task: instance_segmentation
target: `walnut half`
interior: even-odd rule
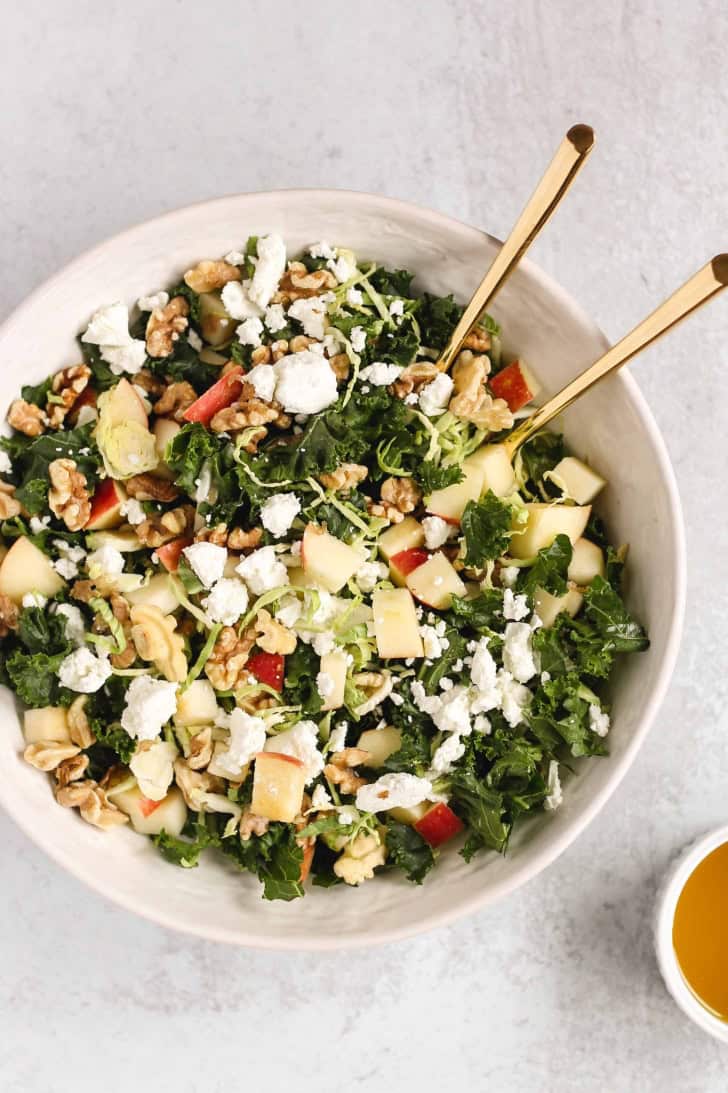
[[[89,519],[91,508],[89,493],[86,488],[86,478],[77,468],[76,464],[72,459],[62,458],[51,462],[49,466],[49,475],[51,486],[48,496],[49,507],[58,518],[62,519],[69,531],[80,531]]]

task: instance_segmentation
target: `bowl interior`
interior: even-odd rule
[[[522,825],[506,857],[486,853],[467,865],[454,849],[444,853],[439,867],[422,888],[385,876],[358,889],[310,890],[305,899],[287,905],[262,902],[257,881],[210,860],[191,872],[166,865],[147,841],[125,830],[104,835],[55,804],[48,780],[21,760],[22,735],[13,697],[3,688],[0,697],[4,730],[0,737],[0,802],[28,834],[62,865],[116,902],[170,926],[216,939],[257,946],[318,948],[378,942],[431,927],[495,899],[532,877],[564,849],[600,808],[628,768],[664,692],[677,650],[683,599],[682,525],[672,472],[654,423],[632,379],[623,373],[589,394],[563,417],[563,429],[574,452],[592,462],[610,482],[598,504],[614,542],[630,542],[628,601],[651,635],[650,651],[623,661],[614,688],[610,758],[586,762],[567,784],[563,808]],[[293,252],[319,239],[352,247],[361,256],[417,272],[416,286],[466,299],[498,249],[497,241],[475,229],[429,211],[382,198],[336,191],[292,191],[229,197],[184,209],[127,231],[81,257],[34,293],[0,330],[0,401],[5,407],[23,382],[35,382],[79,357],[73,337],[97,307],[120,298],[131,305],[139,296],[162,288],[200,258],[215,257],[240,245],[250,233],[280,232]],[[491,309],[504,328],[506,348],[523,356],[537,372],[548,396],[604,351],[607,340],[562,291],[528,262],[523,262]]]

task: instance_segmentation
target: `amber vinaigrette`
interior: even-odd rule
[[[728,1022],[728,842],[709,854],[696,868],[687,880],[678,900],[673,925],[673,944],[680,969],[688,985],[701,1003],[711,1012],[723,1020]]]

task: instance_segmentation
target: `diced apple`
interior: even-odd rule
[[[360,552],[314,524],[308,524],[302,540],[301,557],[303,569],[309,581],[313,581],[329,592],[335,593],[345,586],[347,582],[362,564],[363,558]]]
[[[152,801],[144,796],[136,784],[115,792],[113,788],[107,794],[112,803],[129,816],[132,826],[137,833],[148,835],[158,835],[162,830],[174,837],[179,837],[187,819],[187,808],[181,791],[176,787],[172,787],[161,801]]]
[[[118,527],[124,520],[121,510],[124,503],[127,499],[127,494],[122,485],[113,479],[107,478],[100,481],[95,490],[92,498],[89,518],[85,526],[86,531],[95,531]]]
[[[430,802],[424,801],[416,805],[407,807],[399,806],[388,810],[388,815],[398,822],[405,824],[409,826],[414,826],[427,812],[431,806]]]
[[[462,831],[464,826],[458,816],[443,802],[437,802],[413,826],[431,847],[436,848]]]
[[[87,546],[91,549],[96,550],[105,546],[112,547],[122,553],[128,553],[138,551],[145,548],[132,528],[124,530],[119,530],[92,532],[87,538]]]
[[[170,541],[162,546],[157,548],[156,553],[159,561],[168,572],[173,573],[177,571],[182,551],[193,542],[192,538],[186,537],[182,537]]]
[[[511,411],[515,412],[533,400],[540,390],[541,385],[528,367],[522,361],[516,360],[509,364],[489,380],[489,387],[495,397],[505,400]]]
[[[251,656],[246,663],[246,669],[255,679],[279,692],[282,692],[285,673],[285,658],[282,654],[259,651]]]
[[[43,741],[66,742],[70,741],[70,735],[66,709],[59,707],[42,707],[24,711],[24,734],[27,744],[37,743]]]
[[[555,466],[552,473],[556,482],[562,481],[569,496],[580,505],[586,505],[593,501],[606,484],[606,480],[585,463],[571,456],[567,456]]]
[[[204,340],[213,346],[220,346],[231,340],[237,321],[233,320],[224,307],[220,294],[215,292],[200,294],[199,302],[200,326]]]
[[[523,559],[534,557],[540,550],[550,546],[559,533],[567,535],[573,545],[581,537],[588,522],[592,506],[551,505],[546,503],[531,503],[524,506],[529,516],[525,525],[514,524],[515,532],[510,541],[509,552],[514,558]]]
[[[341,648],[322,655],[320,659],[320,672],[328,676],[333,686],[326,695],[321,706],[323,711],[329,711],[340,708],[344,704],[345,690],[347,676],[348,660],[347,653]]]
[[[379,729],[370,729],[363,732],[360,736],[356,746],[368,752],[370,756],[361,765],[374,769],[380,769],[388,757],[398,751],[401,746],[401,733],[399,729],[393,726],[384,726]]]
[[[167,418],[158,418],[155,422],[152,430],[155,440],[155,449],[159,462],[155,473],[163,477],[173,477],[173,473],[165,462],[165,458],[167,446],[180,430],[181,426],[175,421]]]
[[[301,810],[306,777],[306,770],[304,764],[294,757],[275,752],[263,752],[256,754],[251,807],[252,812],[271,821],[292,822]]]
[[[560,613],[565,611],[573,617],[577,614],[583,602],[583,596],[574,589],[569,589],[563,596],[555,596],[541,588],[536,588],[534,595],[534,610],[541,620],[545,629],[551,627]]]
[[[8,548],[6,547],[4,543],[0,543],[0,564],[1,564],[8,552]]]
[[[465,585],[448,559],[441,552],[437,552],[423,565],[414,570],[407,578],[407,587],[420,602],[437,610],[447,610],[451,605],[453,596],[462,597],[466,590]]]
[[[175,724],[184,728],[212,724],[218,712],[217,700],[214,689],[208,680],[198,679],[192,682],[187,689],[177,695],[177,707],[174,717]]]
[[[393,583],[399,586],[405,586],[408,574],[426,562],[430,556],[428,551],[422,548],[411,548],[402,551],[392,556],[389,561],[390,577]]]
[[[165,615],[171,614],[180,606],[169,578],[166,573],[159,573],[152,576],[147,584],[127,593],[125,598],[133,605],[155,606]]]
[[[199,358],[203,363],[221,367],[228,363],[229,357],[226,356],[217,352],[208,346],[206,346],[199,352]]]
[[[24,595],[35,592],[40,593],[48,598],[52,598],[65,587],[66,583],[53,568],[48,558],[26,537],[20,536],[8,551],[0,566],[0,592],[17,604],[21,603]]]
[[[374,631],[377,645],[378,655],[383,658],[400,658],[421,657],[425,654],[419,630],[415,606],[410,590],[406,588],[388,590],[377,589],[373,592],[372,601],[374,620]]]
[[[568,568],[568,578],[578,586],[587,587],[596,576],[605,576],[606,570],[604,554],[601,548],[591,541],[585,538],[579,538],[573,546],[572,560]]]
[[[186,422],[197,422],[207,425],[214,416],[221,410],[232,404],[237,398],[241,390],[243,373],[243,368],[237,368],[232,370],[218,380],[184,411],[183,416]]]
[[[287,572],[289,584],[295,588],[304,589],[312,585],[312,581],[304,571],[302,567],[297,566],[289,568]]]
[[[98,398],[98,403],[101,420],[106,427],[113,427],[134,423],[146,429],[148,424],[148,417],[140,396],[128,380],[122,378],[115,386],[104,392]]]
[[[479,499],[483,491],[484,474],[479,465],[472,463],[463,464],[464,478],[456,484],[434,491],[426,500],[426,507],[428,512],[440,517],[450,524],[458,525],[468,503]]]
[[[380,534],[377,545],[380,552],[386,561],[390,560],[394,555],[410,549],[421,547],[425,542],[424,530],[421,524],[412,516],[406,516],[400,523],[392,525]]]
[[[465,460],[465,464],[479,468],[483,475],[482,494],[491,491],[498,497],[508,496],[513,493],[516,487],[515,476],[509,455],[504,445],[500,444],[486,444],[477,450]]]

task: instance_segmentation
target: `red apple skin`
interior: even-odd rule
[[[197,422],[207,426],[216,413],[232,404],[238,398],[242,384],[243,370],[241,366],[229,372],[215,383],[187,408],[182,417],[188,422]]]
[[[96,406],[97,396],[96,392],[87,386],[75,402],[68,416],[71,423],[75,425],[80,411],[84,406]]]
[[[124,521],[120,511],[121,506],[126,499],[126,493],[112,478],[106,478],[101,481],[96,488],[91,501],[91,507],[89,517],[85,526],[86,531],[105,530],[117,527]]]
[[[403,583],[408,574],[422,565],[427,562],[430,556],[427,550],[420,548],[409,548],[392,556],[389,563],[391,569],[395,570],[398,577],[401,577]]]
[[[519,410],[533,399],[535,393],[531,391],[529,384],[522,370],[520,362],[516,360],[497,373],[489,382],[490,389],[495,397],[505,400],[512,412]]]
[[[436,848],[462,831],[464,825],[447,804],[441,802],[434,805],[414,826],[415,830],[420,834],[431,847]]]
[[[285,673],[285,657],[280,654],[274,654],[260,651],[253,654],[249,659],[246,665],[247,669],[259,682],[269,686],[279,692],[282,692]]]
[[[193,542],[193,538],[182,537],[170,541],[157,549],[156,552],[160,562],[167,571],[172,573],[177,571],[181,554],[185,547],[189,546]]]
[[[270,760],[268,759],[282,760],[290,763],[297,767],[302,767],[303,765],[302,761],[293,756],[282,753],[268,751],[258,753],[254,758],[257,760],[259,759]]]
[[[141,797],[139,801],[139,809],[143,816],[147,817],[150,815],[162,804],[162,800],[157,801]]]

